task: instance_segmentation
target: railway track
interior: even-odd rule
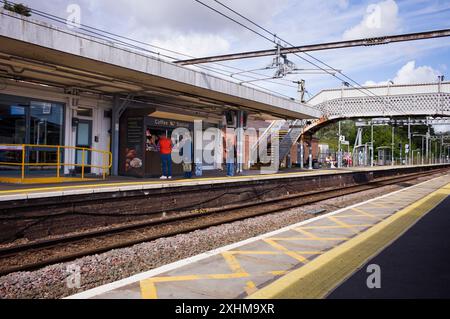
[[[49,265],[68,261],[85,256],[97,254],[114,249],[122,248],[163,237],[167,237],[254,217],[273,213],[346,195],[395,184],[411,181],[421,177],[437,174],[449,170],[443,169],[431,171],[416,173],[393,177],[385,178],[359,185],[354,185],[336,189],[326,189],[283,196],[266,200],[259,200],[242,204],[229,205],[221,208],[207,209],[184,213],[173,212],[166,217],[158,219],[76,234],[50,239],[40,240],[10,247],[0,248],[0,276],[13,272],[34,270]]]

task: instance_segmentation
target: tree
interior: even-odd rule
[[[321,129],[317,131],[316,136],[321,142],[329,145],[330,150],[336,152],[338,148],[338,123],[337,122],[328,125]],[[355,124],[353,120],[341,120],[341,135],[345,136],[346,140],[349,141],[351,146],[356,137],[356,128]]]
[[[17,13],[24,16],[29,17],[31,16],[31,9],[26,6],[23,4],[11,4],[7,1],[4,1],[4,6],[2,7],[6,10]]]
[[[338,148],[338,123],[332,123],[317,131],[315,136],[320,139],[320,143],[324,143],[329,145],[330,151],[336,152]],[[378,156],[377,151],[377,147],[392,147],[392,126],[388,125],[382,126],[374,126],[374,154],[375,160]],[[400,151],[402,158],[405,158],[405,145],[409,144],[408,133],[408,129],[407,125],[394,125],[394,158],[400,158]],[[341,135],[345,136],[346,140],[350,142],[350,151],[356,139],[357,129],[355,124],[355,120],[341,120]],[[363,127],[362,144],[369,143],[371,140],[371,126]],[[409,147],[410,152],[421,148],[422,141],[420,137],[412,137],[411,142],[413,143]],[[424,125],[422,126],[411,126],[411,134],[426,134],[428,128]],[[430,134],[434,136],[434,128],[430,127]],[[343,148],[344,152],[347,148]]]

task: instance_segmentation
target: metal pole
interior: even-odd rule
[[[424,138],[422,135],[421,140],[421,165],[424,165],[423,151],[424,145]]]
[[[425,157],[426,155],[426,161],[428,165],[430,161],[429,160],[429,143],[430,129],[427,123],[428,128],[428,132],[426,134],[426,141],[425,145],[426,143],[426,152]]]
[[[309,156],[308,154],[309,160],[309,169],[311,170],[313,169],[312,162],[312,140],[309,146]]]
[[[409,41],[450,36],[450,29],[443,29],[441,30],[437,30],[424,32],[405,34],[386,36],[379,38],[373,38],[355,39],[355,40],[316,44],[300,46],[290,46],[285,48],[264,50],[248,52],[244,52],[217,56],[213,56],[179,61],[175,61],[175,63],[183,65],[188,65],[223,61],[268,56],[273,56],[280,53],[283,54],[289,54],[301,52],[308,52],[312,51],[336,49],[350,47],[387,44],[396,42]]]
[[[341,143],[340,136],[341,138],[341,123],[339,120],[338,125],[338,143],[338,168],[341,168],[342,166]]]
[[[237,119],[236,117],[237,125],[237,133],[238,131],[237,138],[237,145],[236,149],[237,153],[236,155],[237,163],[237,173],[242,173],[243,169],[243,117],[243,112],[244,111],[240,110],[237,113]],[[277,154],[274,155],[277,156]]]
[[[58,146],[57,149],[57,177],[59,180],[60,176],[60,169],[61,165],[60,160],[60,146]]]
[[[106,178],[106,164],[104,163],[108,162],[106,160],[107,153],[103,153],[102,162],[102,176],[104,181]]]
[[[82,149],[82,179],[84,179],[85,165],[85,149]]]
[[[21,177],[22,181],[24,180],[25,176],[25,165],[26,149],[26,145],[22,145],[22,155],[21,172]]]
[[[120,111],[119,113],[120,105],[120,100],[119,96],[115,95],[114,97],[113,104],[111,124],[111,148],[113,160],[112,161],[112,175],[116,177],[119,173],[119,139]]]
[[[450,146],[448,146],[447,149],[447,162],[449,162],[450,160]]]
[[[438,140],[435,141],[435,145],[434,160],[435,165],[437,162],[437,157],[438,153],[437,148],[438,144]]]
[[[304,145],[303,138],[301,139],[300,150],[301,148],[300,155],[300,168],[303,169],[304,167]]]
[[[337,159],[338,163],[337,167],[340,168],[342,167],[342,163],[341,146],[341,122],[339,119],[338,124],[338,154]],[[347,84],[344,82],[342,82],[341,89],[341,108],[343,111],[344,103],[343,97],[344,93],[344,86]]]
[[[408,141],[409,145],[408,152],[407,157],[408,155],[408,161],[409,165],[413,165],[411,157],[412,155],[412,144],[411,127],[411,121],[409,116],[408,119]]]
[[[374,165],[374,132],[373,123],[373,119],[371,119],[371,146],[370,150],[371,154],[371,167],[375,166]]]
[[[392,126],[392,143],[391,148],[392,148],[391,152],[392,150],[391,159],[391,166],[394,166],[394,153],[395,151],[394,144],[395,146],[394,141],[394,126]]]

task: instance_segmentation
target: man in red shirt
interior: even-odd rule
[[[161,135],[159,141],[159,147],[161,156],[162,168],[162,175],[160,179],[171,179],[172,177],[172,169],[171,165],[172,159],[171,161],[172,144],[171,139],[167,138],[165,135]]]

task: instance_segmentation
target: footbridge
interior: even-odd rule
[[[309,100],[307,104],[320,110],[322,116],[318,119],[289,121],[275,121],[267,130],[271,130],[284,125],[289,125],[289,131],[280,142],[280,160],[284,159],[289,152],[292,145],[301,138],[307,140],[320,128],[342,119],[361,118],[377,118],[382,117],[411,119],[412,121],[425,119],[427,124],[433,125],[450,124],[450,82],[445,82],[440,80],[432,83],[397,85],[390,82],[385,85],[356,88],[349,88],[344,85],[340,88],[323,90]]]

